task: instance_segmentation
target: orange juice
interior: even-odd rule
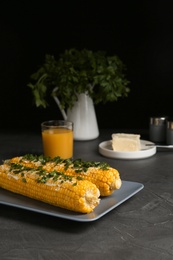
[[[45,156],[49,156],[52,158],[58,156],[59,156],[64,159],[71,158],[72,158],[73,154],[73,131],[70,129],[63,128],[61,127],[56,127],[58,128],[43,130],[42,133],[43,146],[44,154]]]

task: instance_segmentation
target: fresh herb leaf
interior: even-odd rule
[[[62,108],[72,108],[79,95],[77,94],[86,93],[92,98],[94,103],[97,104],[101,102],[104,103],[117,101],[121,97],[127,97],[130,90],[128,86],[130,82],[126,78],[125,73],[126,67],[117,55],[110,56],[105,53],[100,51],[94,52],[90,50],[84,49],[80,51],[73,48],[66,51],[58,56],[57,60],[53,55],[45,55],[45,59],[43,65],[36,72],[31,75],[31,81],[28,85],[32,92],[36,106],[46,108],[48,105],[48,96],[58,96],[61,103]]]

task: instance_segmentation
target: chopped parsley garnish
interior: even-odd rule
[[[73,177],[65,174],[65,173],[68,169],[70,167],[77,173],[86,173],[90,167],[94,167],[99,169],[106,170],[110,167],[107,163],[103,162],[83,161],[80,159],[73,160],[69,159],[63,159],[59,157],[56,157],[52,159],[50,157],[46,157],[42,155],[37,156],[39,155],[25,154],[27,155],[22,156],[19,162],[20,163],[16,163],[8,161],[8,163],[10,166],[10,171],[11,171],[15,174],[21,174],[22,180],[24,182],[26,182],[25,175],[24,171],[25,172],[30,173],[30,174],[35,173],[38,177],[36,181],[40,183],[45,183],[50,179],[54,181],[54,182],[58,181],[58,180],[62,182],[62,183],[66,181],[72,181]],[[45,169],[43,167],[50,162],[54,163],[55,166],[59,164],[63,164],[64,166],[64,170],[63,172],[55,171],[57,170],[48,171]],[[32,162],[33,162],[33,167],[31,165],[30,167],[25,165],[27,162],[25,161]],[[76,176],[76,180],[81,180],[84,179],[80,176]],[[36,162],[41,162],[35,166],[34,167],[34,163],[38,163]],[[73,185],[75,185],[74,182]]]
[[[53,159],[49,157],[47,157],[43,155],[37,155],[27,154],[22,157],[21,162],[25,160],[36,162],[40,162],[43,166],[44,165],[48,162],[53,162],[56,164],[58,164],[63,163],[65,166],[65,170],[66,170],[71,166],[79,172],[82,171],[86,172],[87,171],[89,167],[94,167],[99,168],[103,170],[107,170],[110,166],[105,162],[98,162],[88,161],[84,161],[80,159],[73,160],[69,159],[63,159],[58,156],[59,157],[54,157]]]

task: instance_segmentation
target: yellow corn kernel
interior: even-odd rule
[[[100,191],[101,196],[107,196],[111,195],[114,191],[115,190],[120,188],[122,183],[120,177],[119,173],[117,170],[110,167],[109,168],[105,170],[98,168],[93,167],[89,167],[86,172],[84,171],[79,172],[77,171],[76,173],[76,169],[73,168],[73,165],[71,166],[66,170],[64,165],[58,165],[54,167],[57,171],[61,171],[65,173],[67,175],[72,176],[70,175],[76,176],[80,176],[85,179],[92,182],[93,183],[97,186]]]
[[[85,162],[81,160],[69,161],[71,160],[64,160],[58,157],[53,159],[45,158],[40,158],[46,161],[42,165],[42,161],[38,157],[30,155],[27,156],[21,157],[17,157],[12,159],[11,162],[18,162],[26,166],[29,166],[36,167],[40,166],[48,172],[54,170],[58,171],[63,172],[67,175],[71,176],[80,176],[85,179],[95,184],[99,190],[101,196],[107,196],[111,195],[114,191],[115,190],[120,188],[122,184],[122,183],[119,172],[115,169],[106,164],[102,163],[94,162]],[[31,160],[30,158],[32,158],[32,162]]]
[[[99,197],[100,193],[97,187],[92,183],[86,180],[82,180],[75,177],[70,177],[55,171],[53,173],[47,172],[41,173],[36,167],[35,170],[27,168],[23,168],[17,163],[12,162],[12,164],[8,163],[0,166],[0,187],[13,192],[16,193],[56,206],[70,210],[83,213],[89,213],[93,211],[100,201]]]

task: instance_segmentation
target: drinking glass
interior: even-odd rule
[[[71,121],[61,120],[49,120],[51,121],[46,121],[42,123],[41,122],[42,139],[44,155],[53,158],[59,156],[63,159],[73,158],[73,124]]]

